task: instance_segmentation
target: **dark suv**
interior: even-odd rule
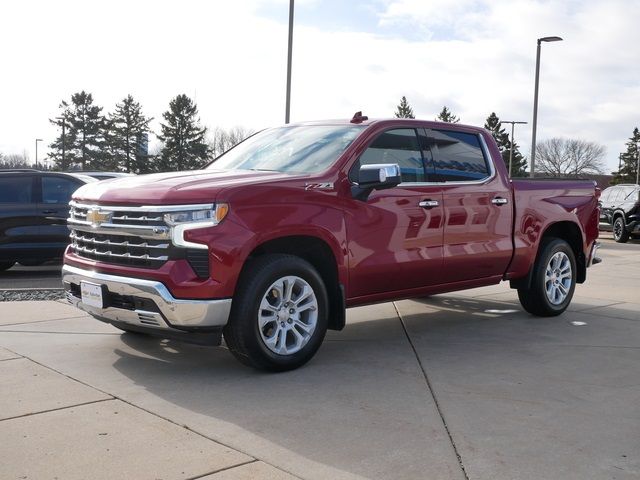
[[[640,235],[640,185],[628,184],[615,185],[604,190],[600,198],[601,209],[600,218],[600,228],[604,230],[613,230],[613,235],[616,242],[626,243],[631,235]]]
[[[33,170],[0,170],[0,271],[4,271],[18,262],[24,265],[38,265],[52,259],[60,258],[69,242],[69,232],[66,225],[66,220],[69,214],[69,203],[72,193],[83,185],[97,180],[86,176],[66,173],[44,172]]]

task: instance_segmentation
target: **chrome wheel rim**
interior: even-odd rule
[[[277,279],[263,294],[258,313],[258,327],[261,338],[267,348],[272,352],[279,355],[291,355],[300,351],[310,340],[316,328],[318,317],[318,302],[314,291],[308,282],[298,276],[287,276]]]
[[[571,262],[567,254],[563,252],[557,252],[551,258],[546,268],[545,275],[545,289],[547,298],[551,304],[556,305],[562,304],[568,296],[572,285],[572,271]]]
[[[623,229],[622,223],[619,219],[614,222],[614,237],[617,239],[621,237]]]

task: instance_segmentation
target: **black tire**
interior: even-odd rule
[[[312,358],[322,343],[327,329],[329,305],[326,288],[320,276],[312,265],[299,257],[280,254],[271,254],[258,257],[248,265],[240,279],[233,300],[229,322],[224,329],[224,338],[229,349],[236,358],[245,365],[261,370],[270,371],[286,371],[300,367]],[[282,336],[286,348],[289,339],[296,339],[293,330],[299,331],[294,320],[289,318],[287,305],[284,298],[280,299],[278,313],[273,313],[274,320],[262,326],[262,331],[259,325],[259,315],[270,310],[260,309],[261,302],[270,298],[278,300],[276,289],[270,287],[286,277],[295,278],[311,288],[317,307],[307,308],[304,314],[307,318],[315,318],[315,327],[299,350],[290,354],[279,354],[272,350],[263,339],[267,335],[275,339],[275,345]],[[302,313],[296,313],[300,319]],[[294,301],[291,306],[297,306]],[[296,288],[297,282],[291,289]]]
[[[574,294],[577,272],[574,252],[566,241],[556,238],[549,238],[542,241],[533,269],[532,283],[529,289],[522,288],[518,289],[518,297],[523,308],[533,315],[545,317],[557,316],[564,312],[569,305]],[[558,254],[557,258],[568,259],[571,269],[570,288],[562,287],[566,292],[566,297],[561,301],[557,298],[558,303],[551,301],[547,292],[547,280],[546,276],[547,266],[551,266],[551,259]],[[560,292],[559,287],[552,287],[552,292]],[[556,279],[554,272],[554,281]]]
[[[630,234],[626,227],[625,221],[623,216],[619,216],[615,218],[613,226],[613,236],[615,241],[619,243],[626,243],[629,239]]]
[[[0,264],[0,272],[7,270],[12,267],[15,263],[14,261],[1,261]]]

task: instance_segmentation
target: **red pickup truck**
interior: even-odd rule
[[[596,262],[599,189],[590,181],[509,180],[493,137],[486,130],[469,126],[407,119],[373,120],[357,114],[352,120],[293,124],[261,131],[221,156],[201,171],[156,174],[98,182],[81,187],[73,196],[69,221],[71,243],[64,256],[63,282],[69,301],[97,318],[124,330],[207,344],[219,344],[223,333],[229,350],[243,363],[264,370],[288,370],[304,364],[316,353],[328,329],[343,329],[347,307],[462,290],[510,281],[526,311],[543,317],[561,314],[570,303],[576,284],[585,282],[587,267]]]

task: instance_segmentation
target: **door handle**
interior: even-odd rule
[[[57,210],[43,210],[42,213],[45,214],[54,214],[58,212]]]
[[[496,197],[491,200],[492,205],[493,204],[498,205],[498,206],[503,205],[508,203],[508,199],[500,197]]]
[[[426,209],[430,209],[439,206],[439,202],[436,200],[431,200],[427,199],[420,202],[419,201],[419,206]]]

